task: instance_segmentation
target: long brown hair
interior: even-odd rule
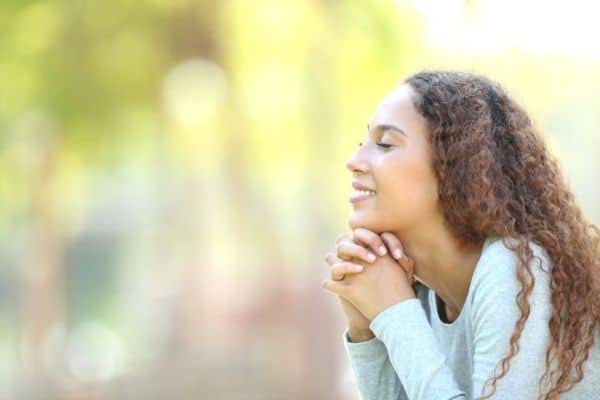
[[[506,374],[512,357],[519,351],[518,341],[530,312],[529,297],[535,281],[529,265],[533,255],[528,243],[533,242],[546,249],[552,261],[551,284],[553,309],[549,325],[551,342],[547,350],[545,370],[539,382],[540,394],[544,378],[550,383],[548,392],[539,397],[548,400],[556,399],[560,393],[566,392],[583,379],[583,367],[600,326],[600,229],[586,220],[561,174],[556,160],[550,155],[527,114],[497,83],[477,74],[451,71],[421,71],[404,80],[417,92],[413,104],[428,122],[440,203],[448,226],[460,241],[478,244],[490,235],[516,238],[512,245],[504,243],[518,255],[517,278],[522,288],[515,300],[521,312],[510,340],[510,351],[500,362],[502,369],[500,374],[487,380],[484,388],[492,379],[492,392],[480,399],[489,398],[496,390],[496,382]],[[551,363],[557,361],[556,368],[551,371]]]

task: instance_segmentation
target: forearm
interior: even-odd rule
[[[408,400],[406,393],[395,372],[389,360],[386,348],[381,341],[374,336],[370,339],[360,342],[349,342],[348,331],[344,332],[344,341],[358,390],[363,400]]]

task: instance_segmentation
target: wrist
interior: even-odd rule
[[[348,330],[347,335],[350,342],[361,342],[369,340],[375,337],[373,333],[370,329],[364,330],[358,330],[350,328],[348,328]]]

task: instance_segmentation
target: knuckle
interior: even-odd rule
[[[386,236],[389,242],[401,249],[403,249],[403,247],[400,240],[394,234],[390,232],[386,232],[387,235]]]
[[[347,263],[347,264],[344,269],[346,273],[350,273],[352,274],[358,272],[362,267],[361,265],[354,263]]]
[[[331,275],[334,280],[340,280],[344,279],[345,275],[351,274],[355,273],[356,264],[349,262],[342,262],[337,264],[333,267],[331,271]]]
[[[343,243],[338,246],[337,251],[338,256],[347,258],[353,256],[358,255],[355,245],[347,243]]]
[[[363,228],[357,233],[356,238],[361,241],[367,244],[371,247],[375,249],[378,249],[380,245],[384,244],[383,243],[380,237],[375,233],[369,230]]]
[[[339,244],[340,242],[345,240],[349,238],[349,235],[347,233],[343,233],[343,234],[338,235],[336,239],[336,244]]]
[[[369,233],[371,232],[364,228],[357,228],[353,230],[353,239],[356,240],[365,240],[369,238]]]
[[[383,242],[387,243],[389,245],[393,245],[394,243],[389,237],[387,232],[383,232],[380,236]]]
[[[386,231],[381,233],[381,237],[385,239],[387,238],[388,239],[392,239],[394,237],[390,232]]]
[[[334,253],[329,252],[326,256],[325,259],[326,263],[330,265],[330,266],[334,264],[338,261],[338,259]]]
[[[336,247],[336,252],[337,256],[341,257],[342,256],[346,253],[347,253],[346,247],[348,247],[343,244],[338,244]]]
[[[392,245],[397,245],[398,242],[392,234],[388,232],[383,232],[381,235],[382,240]]]
[[[338,266],[334,266],[330,271],[330,276],[333,278],[335,278],[339,276],[340,274],[340,270]]]
[[[367,261],[372,262],[370,261],[375,261],[375,254],[374,254],[370,251],[368,249],[364,249],[363,254],[363,259],[364,257]]]

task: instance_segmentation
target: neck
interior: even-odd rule
[[[458,316],[465,302],[473,273],[480,256],[482,248],[482,243],[468,244],[459,243],[447,229],[440,230],[438,226],[445,226],[437,224],[434,229],[422,225],[411,231],[392,231],[400,240],[407,255],[415,261],[415,278],[426,286],[430,288],[441,298],[445,305],[448,318],[452,320]]]

